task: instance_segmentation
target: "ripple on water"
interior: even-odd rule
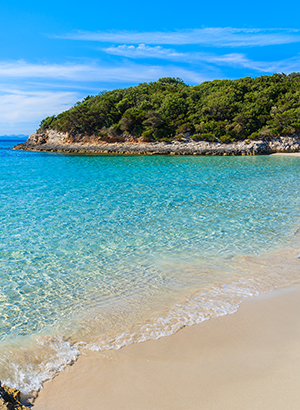
[[[0,153],[0,351],[0,378],[28,393],[76,359],[82,349],[89,348],[101,350],[171,334],[184,326],[200,322],[210,317],[233,312],[246,297],[298,280],[298,261],[299,247],[299,180],[300,162],[298,158],[264,157],[201,158],[177,157],[87,157],[10,151],[3,149]]]

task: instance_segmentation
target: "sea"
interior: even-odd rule
[[[0,145],[0,381],[17,389],[30,398],[49,380],[75,362],[81,354],[90,350],[99,352],[169,336],[183,328],[216,317],[236,312],[242,302],[247,298],[300,282],[300,157],[252,156],[201,157],[197,156],[91,156],[19,151],[11,149],[21,141],[1,140]]]

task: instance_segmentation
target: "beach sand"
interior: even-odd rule
[[[186,328],[171,336],[126,347],[120,350],[82,355],[76,363],[50,382],[46,383],[35,403],[34,410],[60,410],[64,409],[107,410],[239,410],[291,410],[300,408],[300,284],[290,288],[277,290],[273,292],[246,300],[240,307],[237,313],[209,320],[201,324]]]
[[[287,152],[285,153],[275,153],[270,155],[275,156],[285,156],[296,157],[300,157],[300,152],[289,153]]]

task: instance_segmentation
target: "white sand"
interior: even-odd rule
[[[272,156],[287,156],[296,157],[300,157],[300,152],[297,152],[293,153],[276,153],[270,155]]]
[[[60,410],[64,409],[107,410],[277,410],[300,410],[300,285],[292,288],[278,290],[269,294],[249,299],[243,303],[237,313],[205,322],[199,325],[184,329],[172,336],[126,347],[120,350],[81,356],[76,364],[45,385],[34,405],[34,410]]]

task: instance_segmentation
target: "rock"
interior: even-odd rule
[[[196,141],[190,140],[184,141],[162,142],[157,141],[153,142],[145,142],[134,140],[133,137],[121,140],[121,137],[117,143],[115,140],[107,141],[101,141],[95,136],[77,135],[71,136],[67,133],[63,133],[52,130],[47,130],[44,132],[38,132],[30,135],[28,139],[25,143],[17,145],[14,149],[40,151],[70,153],[94,154],[149,155],[234,155],[264,155],[279,152],[300,152],[300,140],[297,136],[293,137],[279,137],[269,141],[251,141],[247,140],[224,144],[218,142]]]
[[[0,410],[29,410],[29,408],[21,404],[20,399],[20,391],[16,389],[10,388],[4,385],[1,385],[1,381],[0,383]]]

